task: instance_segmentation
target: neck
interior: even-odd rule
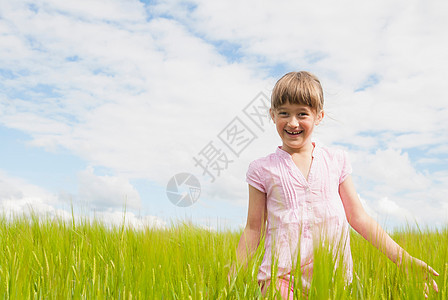
[[[287,152],[292,155],[307,155],[312,153],[314,149],[315,145],[315,144],[311,142],[299,148],[291,148],[285,145],[282,146],[281,149]]]

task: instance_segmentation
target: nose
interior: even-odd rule
[[[289,126],[293,127],[297,127],[299,126],[299,122],[297,118],[294,116],[292,117],[291,118],[288,123]]]

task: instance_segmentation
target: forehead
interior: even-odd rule
[[[279,110],[298,110],[313,111],[313,110],[310,106],[301,104],[296,104],[286,103],[282,105],[281,105],[276,109]]]

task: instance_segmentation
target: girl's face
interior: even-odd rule
[[[314,127],[320,123],[324,115],[323,111],[316,113],[311,107],[304,105],[286,103],[275,110],[270,108],[270,113],[273,120],[276,125],[277,131],[283,142],[282,149],[290,153],[299,152],[312,145],[311,138]]]

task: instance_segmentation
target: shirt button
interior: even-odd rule
[[[309,205],[308,210],[311,211],[312,209],[311,205],[310,207]]]

